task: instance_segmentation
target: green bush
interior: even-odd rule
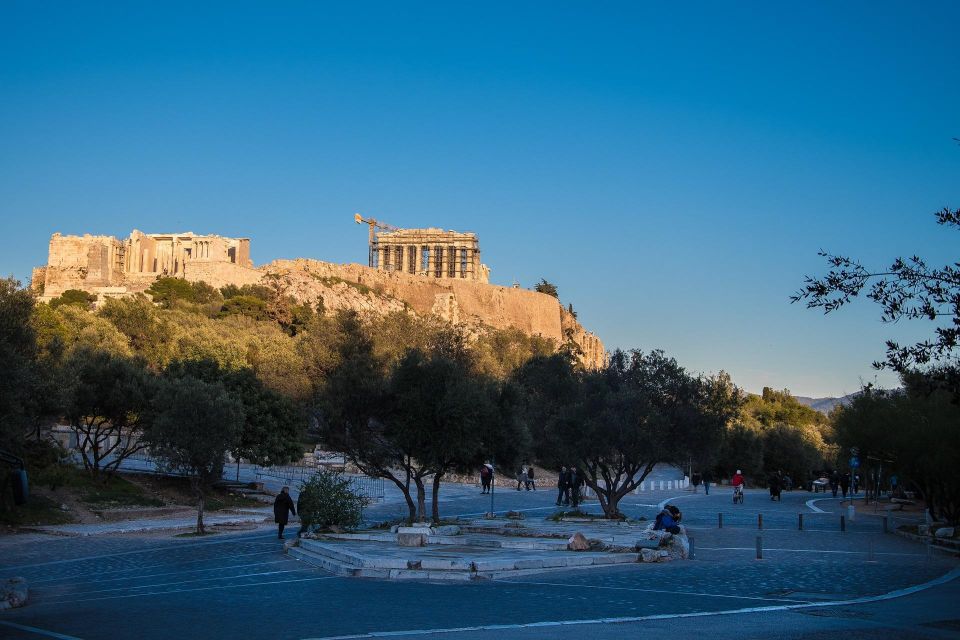
[[[347,528],[357,527],[361,522],[362,510],[366,499],[354,492],[348,479],[344,478],[338,473],[321,469],[318,473],[302,484],[298,501],[298,510],[302,526],[308,530],[328,528],[332,526]]]

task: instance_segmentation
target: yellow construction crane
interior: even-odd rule
[[[368,250],[369,248],[368,259],[368,266],[372,267],[375,266],[374,261],[375,251],[377,243],[375,235],[375,229],[386,231],[396,231],[398,228],[383,222],[370,218],[365,218],[359,213],[355,213],[354,219],[357,224],[367,224],[369,227]]]

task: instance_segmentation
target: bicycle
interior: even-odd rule
[[[743,504],[744,498],[743,485],[735,485],[734,487],[733,504]]]

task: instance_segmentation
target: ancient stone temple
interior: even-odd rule
[[[250,256],[250,240],[246,238],[230,238],[214,235],[198,235],[191,232],[172,234],[146,234],[134,229],[129,238],[121,240],[111,236],[64,236],[58,233],[51,236],[47,265],[34,270],[33,281],[34,287],[42,290],[42,299],[51,299],[70,289],[78,289],[105,296],[120,295],[145,289],[159,276],[186,277],[188,270],[193,279],[221,280],[234,276],[234,271],[253,271]]]
[[[371,266],[381,271],[399,272],[436,278],[463,279],[485,283],[489,283],[489,268],[480,262],[479,241],[475,233],[450,231],[434,228],[421,229],[399,229],[378,233],[371,246]]]

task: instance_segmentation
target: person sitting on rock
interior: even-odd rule
[[[680,534],[679,522],[682,517],[680,510],[676,507],[672,505],[668,505],[656,516],[653,529],[656,530],[665,530],[672,534]]]

